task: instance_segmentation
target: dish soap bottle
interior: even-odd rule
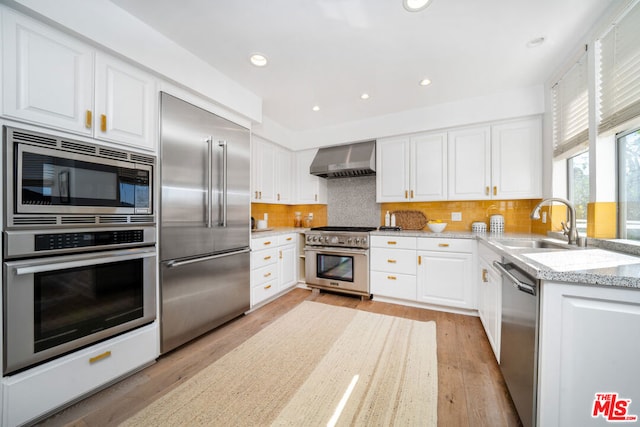
[[[385,224],[384,222],[385,227],[389,227],[390,225],[390,214],[388,210],[385,215]]]
[[[391,227],[396,227],[396,217],[394,213],[391,214],[390,223]]]

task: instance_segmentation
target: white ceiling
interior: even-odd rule
[[[264,115],[292,131],[311,130],[372,117],[542,84],[576,49],[586,32],[614,0],[434,0],[428,8],[418,13],[408,13],[398,0],[111,0],[262,98]],[[270,62],[266,68],[255,68],[247,60],[253,52],[265,53]],[[527,41],[544,36],[545,44],[535,48],[527,47]],[[422,87],[417,84],[424,76],[433,81],[431,85]],[[359,97],[364,91],[371,96],[366,102]],[[314,105],[320,105],[320,112],[311,111]]]

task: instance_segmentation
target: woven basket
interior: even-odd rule
[[[414,210],[404,210],[402,211],[394,211],[396,218],[396,226],[400,227],[404,230],[422,230],[427,224],[427,219],[423,212]]]

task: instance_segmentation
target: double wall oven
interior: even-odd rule
[[[305,233],[305,281],[309,287],[328,290],[332,290],[368,298],[370,297],[369,274],[369,232],[376,229],[373,227],[350,227],[328,226],[314,228]]]
[[[2,314],[3,318],[3,375],[11,374],[86,346],[152,322],[156,316],[156,230],[153,203],[154,157],[36,132],[3,126],[4,186]]]

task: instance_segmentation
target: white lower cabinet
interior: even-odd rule
[[[493,261],[500,261],[501,257],[483,244],[479,242],[478,250],[477,303],[479,316],[493,351],[498,362],[500,354],[501,326],[501,275],[493,266]]]
[[[2,418],[0,422],[1,426],[15,426],[29,423],[58,408],[124,376],[133,371],[153,362],[159,356],[159,340],[158,323],[153,323],[104,342],[56,359],[33,368],[2,379]]]
[[[371,246],[370,257],[370,291],[373,295],[416,301],[416,237],[372,236],[370,242]]]
[[[640,290],[634,289],[548,282],[542,282],[541,299],[539,349],[537,426],[569,426],[608,425],[607,415],[616,416],[633,415],[640,416],[640,389],[637,382],[640,377],[640,341],[636,338],[640,327]],[[595,419],[593,415],[596,399],[598,403]],[[626,399],[631,399],[628,405],[622,402]]]
[[[252,238],[251,243],[252,252],[251,257],[251,304],[252,308],[263,302],[296,285],[297,281],[297,232],[281,235],[273,235],[268,237]]]
[[[475,286],[473,270],[475,255],[477,244],[476,240],[428,238],[419,238],[417,246],[417,257],[418,261],[417,276],[417,301],[441,306],[468,309],[475,309]]]

